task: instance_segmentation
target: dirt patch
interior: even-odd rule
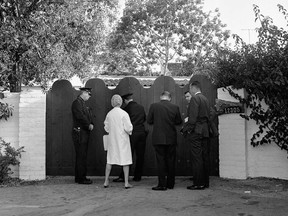
[[[288,208],[287,204],[288,196],[288,181],[276,179],[264,178],[257,178],[244,180],[224,179],[217,177],[211,177],[211,181],[210,188],[202,191],[194,191],[188,190],[185,188],[193,183],[188,177],[177,177],[174,190],[160,191],[152,191],[151,188],[157,184],[157,177],[144,177],[141,182],[130,182],[135,186],[131,189],[127,190],[124,189],[124,183],[116,183],[112,182],[113,176],[110,180],[110,188],[103,188],[104,177],[91,177],[93,184],[89,185],[84,185],[74,184],[74,177],[48,177],[43,181],[20,181],[16,184],[0,188],[0,216],[57,216],[61,215],[66,216],[111,216],[115,215],[120,216],[141,216],[152,215],[209,216],[229,216],[233,215],[242,216],[287,216]]]

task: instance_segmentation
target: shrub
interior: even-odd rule
[[[19,158],[21,157],[21,153],[24,152],[23,147],[16,149],[10,145],[10,143],[5,142],[0,136],[0,183],[2,183],[9,179],[9,175],[13,173],[11,170],[11,166],[19,165],[20,163]]]
[[[3,119],[7,120],[11,115],[12,117],[13,108],[12,106],[6,103],[4,103],[0,102],[0,120]]]
[[[251,137],[251,144],[255,146],[272,143],[276,144],[282,149],[288,151],[288,138],[287,134],[288,130],[288,76],[288,32],[274,25],[272,19],[261,15],[258,6],[254,6],[256,20],[260,20],[261,26],[258,30],[258,41],[256,44],[248,45],[243,42],[240,37],[236,37],[238,43],[237,44],[236,50],[223,50],[217,62],[218,72],[214,74],[213,78],[218,86],[224,87],[230,85],[234,88],[245,88],[247,95],[243,98],[233,92],[232,88],[226,87],[232,96],[238,99],[251,109],[251,113],[247,115],[242,115],[242,117],[248,120],[255,120],[259,127],[258,131]],[[280,11],[284,16],[288,25],[288,12],[280,5],[278,5]],[[265,102],[268,108],[262,106]]]

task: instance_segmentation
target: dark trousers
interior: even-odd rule
[[[158,186],[161,187],[169,187],[173,188],[175,183],[175,169],[176,149],[176,145],[154,145],[155,150],[156,154],[156,158],[158,169]],[[167,179],[166,181],[166,177],[167,175]]]
[[[77,132],[78,131],[73,130],[73,138],[74,146],[76,154],[75,169],[75,181],[82,181],[86,178],[87,172],[87,159],[88,145],[90,132],[82,129],[81,130]]]
[[[144,160],[145,156],[146,140],[146,132],[144,131],[138,131],[140,132],[135,131],[134,133],[134,130],[132,134],[130,137],[130,141],[132,154],[133,157],[135,153],[136,159],[134,173],[134,178],[137,179],[141,179],[143,172]],[[124,178],[124,175],[123,170],[122,170],[119,176],[120,178]]]
[[[145,150],[146,144],[146,135],[145,131],[141,132],[136,132],[138,131],[134,132],[133,133],[130,137],[131,147],[133,156],[135,152],[136,160],[134,172],[134,178],[137,179],[141,179],[143,171],[144,161]]]
[[[205,187],[209,187],[209,183],[210,167],[210,145],[209,138],[203,138],[202,140],[203,156],[204,173],[204,185]]]
[[[189,142],[191,148],[192,164],[193,181],[195,186],[208,186],[209,188],[209,169],[210,165],[209,146],[209,139],[207,138],[203,138],[201,135],[193,133],[187,135],[187,142]]]

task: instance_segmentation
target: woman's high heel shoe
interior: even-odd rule
[[[104,183],[103,187],[106,188],[110,187],[109,186],[109,184],[105,185]]]
[[[132,185],[127,185],[129,186],[125,186],[125,189],[129,189],[133,187]]]

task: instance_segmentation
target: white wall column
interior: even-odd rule
[[[27,180],[45,179],[46,175],[46,112],[46,95],[42,91],[40,87],[22,87],[22,91],[20,95],[20,102],[19,107],[20,111],[19,118],[19,146],[24,146],[25,151],[22,155],[21,160],[19,171],[19,178]]]
[[[234,113],[232,114],[224,114],[219,116],[219,169],[220,177],[226,178],[245,179],[247,178],[247,159],[246,136],[246,120],[240,117],[239,113]],[[240,102],[233,98],[226,90],[222,89],[218,89],[218,99],[226,100],[233,102]],[[239,89],[236,93],[242,96],[244,95],[244,91]]]

